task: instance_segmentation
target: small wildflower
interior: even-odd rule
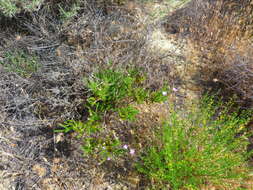
[[[179,90],[176,88],[174,86],[172,90],[175,92],[177,92]]]
[[[21,36],[19,35],[18,36],[17,34],[16,39],[18,42],[21,38]]]
[[[167,96],[167,92],[165,91],[163,91],[162,94],[163,96]]]
[[[135,150],[134,149],[130,149],[130,154],[133,155],[135,154]]]
[[[105,150],[106,149],[103,145],[102,149]]]
[[[128,145],[124,145],[123,148],[124,149],[128,149]]]
[[[215,79],[214,77],[213,82],[218,82],[219,81],[216,77]]]
[[[109,157],[106,159],[109,161],[112,159]]]

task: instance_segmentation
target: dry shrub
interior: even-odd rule
[[[223,87],[223,94],[227,93],[228,91],[238,95],[243,101],[253,101],[253,48],[252,44],[253,26],[253,0],[233,0],[229,1],[223,0],[206,0],[202,1],[198,0],[194,0],[185,7],[173,13],[169,18],[165,26],[168,32],[173,33],[177,33],[177,36],[187,38],[189,43],[190,48],[188,56],[188,60],[192,63],[193,67],[198,67],[198,72],[202,74],[201,79],[206,86],[211,81],[211,86],[217,86],[216,82]]]

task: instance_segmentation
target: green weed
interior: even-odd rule
[[[86,122],[70,120],[61,125],[62,129],[55,131],[60,132],[68,132],[73,131],[77,133],[77,137],[83,139],[83,149],[85,154],[92,154],[95,156],[99,156],[104,161],[109,158],[112,159],[126,151],[121,147],[121,143],[114,131],[106,130],[105,118],[109,118],[110,115],[115,114],[121,119],[131,121],[135,121],[138,110],[132,105],[135,103],[141,103],[145,101],[152,102],[160,102],[166,100],[168,96],[162,95],[162,91],[156,92],[146,89],[143,86],[145,79],[142,73],[135,69],[129,69],[125,71],[118,69],[109,69],[100,70],[90,77],[85,79],[85,85],[88,91],[88,97],[85,106],[89,116]]]
[[[153,92],[142,87],[145,80],[145,78],[141,73],[134,69],[126,71],[111,69],[106,69],[95,73],[95,75],[88,79],[86,79],[86,85],[90,92],[90,96],[87,100],[87,107],[101,114],[111,112],[116,112],[120,110],[122,116],[124,111],[125,114],[127,109],[129,114],[137,113],[131,108],[127,106],[133,102],[141,103],[145,101],[156,102],[161,102],[166,100],[167,96],[162,96],[162,90],[166,90],[165,88],[157,92]]]
[[[118,110],[120,118],[124,120],[133,121],[135,121],[136,118],[135,117],[139,112],[138,110],[131,106],[125,106],[127,107],[123,107]]]
[[[4,56],[4,61],[0,63],[1,64],[5,67],[6,70],[10,72],[14,72],[23,77],[30,77],[32,73],[36,72],[38,70],[39,66],[39,65],[37,62],[37,57],[32,55],[29,55],[22,51],[16,51],[12,52],[6,52]]]
[[[248,138],[249,134],[245,128],[245,124],[248,122],[251,115],[247,112],[240,113],[236,112],[230,113],[231,109],[231,104],[223,105],[221,102],[215,103],[213,98],[205,97],[200,107],[193,107],[185,116],[172,109],[168,121],[165,123],[157,134],[157,138],[151,143],[154,145],[147,149],[141,158],[141,160],[137,165],[137,170],[145,175],[156,183],[162,186],[167,183],[173,190],[182,189],[200,189],[200,185],[207,184],[219,185],[225,187],[229,186],[228,180],[235,180],[239,181],[248,175],[248,170],[246,162],[252,152],[247,152],[247,147],[249,143]]]
[[[0,0],[0,9],[3,14],[4,15],[9,17],[13,17],[14,16],[22,11],[30,12],[36,10],[43,2],[43,0],[28,0],[24,1],[14,0]]]
[[[68,21],[70,20],[78,14],[78,12],[81,8],[79,4],[80,3],[74,3],[68,10],[63,8],[63,7],[59,5],[60,17],[63,21]]]
[[[11,16],[15,15],[18,11],[18,9],[14,3],[9,0],[1,0],[0,3],[0,7],[4,15],[11,17]]]

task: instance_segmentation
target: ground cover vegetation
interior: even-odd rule
[[[36,72],[39,67],[36,56],[30,56],[25,53],[26,52],[19,51],[15,51],[15,50],[11,52],[6,52],[5,54],[2,62],[0,62],[9,72],[14,72],[24,77],[28,77],[34,72]]]
[[[8,0],[1,0],[0,3],[1,14],[6,15],[4,16],[12,17],[21,12],[21,11],[30,12],[37,10],[39,10],[39,9],[43,2],[43,0],[30,0],[26,1]]]
[[[186,190],[209,189],[253,189],[252,178],[252,113],[253,49],[252,44],[253,26],[252,19],[253,5],[251,0],[227,1],[223,0],[207,1],[164,0],[160,1],[146,0],[65,0],[53,1],[34,0],[28,1],[0,0],[0,182],[0,189],[16,189],[20,190],[33,189],[71,189],[75,190],[92,189],[104,190],[109,189],[156,189]]]
[[[171,189],[201,189],[206,184],[218,185],[221,189],[226,188],[233,189],[230,180],[241,180],[248,175],[249,169],[245,162],[252,156],[252,152],[247,152],[247,148],[249,143],[248,138],[252,134],[248,132],[245,125],[250,119],[252,112],[243,112],[239,116],[237,112],[229,113],[230,105],[224,105],[220,102],[216,103],[212,97],[205,96],[197,109],[194,104],[183,118],[177,111],[172,110],[167,120],[159,130],[152,146],[147,148],[147,152],[145,152],[141,158],[142,161],[137,165],[137,169],[153,180],[158,184],[156,188],[164,187],[164,182],[170,184]]]
[[[82,148],[86,154],[100,155],[102,161],[115,158],[125,152],[124,147],[117,134],[116,134],[103,130],[109,122],[110,115],[116,113],[121,120],[134,121],[139,111],[132,104],[137,103],[141,104],[145,101],[154,102],[161,102],[166,100],[168,96],[163,95],[163,91],[167,93],[166,88],[152,92],[150,90],[142,88],[145,77],[136,69],[126,69],[125,71],[121,69],[106,69],[100,70],[89,78],[85,80],[85,85],[88,89],[88,97],[84,109],[86,109],[88,113],[87,121],[83,122],[79,121],[69,120],[60,126],[64,128],[55,131],[59,132],[64,132],[66,133],[72,131],[76,132],[78,138],[83,138],[84,144]]]

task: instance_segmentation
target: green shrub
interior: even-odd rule
[[[164,184],[168,183],[172,189],[200,189],[200,185],[208,184],[219,185],[225,187],[229,185],[229,180],[240,180],[247,175],[248,171],[246,161],[252,153],[247,153],[248,138],[248,134],[245,128],[245,124],[249,121],[250,116],[249,112],[244,112],[239,115],[237,112],[230,113],[231,103],[225,106],[221,103],[214,103],[213,99],[205,97],[201,105],[198,109],[193,107],[185,117],[174,110],[173,109],[168,121],[162,127],[157,135],[157,139],[152,142],[153,144],[141,158],[141,160],[137,165],[138,171],[144,174],[154,181],[158,184]]]
[[[129,114],[137,113],[132,106],[130,112],[129,104],[136,102],[141,103],[145,101],[156,102],[161,102],[166,100],[167,96],[162,95],[162,91],[168,90],[164,88],[158,91],[153,91],[143,88],[143,84],[145,80],[145,78],[140,72],[135,69],[130,69],[127,71],[116,69],[106,69],[98,72],[94,74],[94,76],[90,78],[85,81],[86,85],[89,90],[90,94],[86,106],[89,110],[93,110],[98,113],[103,115],[104,113],[117,112],[119,111],[123,116],[122,111],[124,110],[125,114],[128,107]]]
[[[88,95],[85,107],[88,112],[88,118],[85,122],[70,120],[61,125],[62,129],[55,131],[60,132],[68,132],[73,131],[77,133],[77,137],[82,138],[84,142],[82,148],[85,154],[92,154],[101,158],[103,161],[109,158],[113,158],[125,152],[121,145],[122,144],[113,130],[107,130],[104,124],[107,119],[113,114],[124,120],[135,121],[138,111],[134,106],[134,104],[146,101],[151,102],[159,102],[167,100],[167,95],[163,95],[162,91],[166,90],[166,87],[156,92],[144,88],[145,78],[142,73],[135,69],[129,69],[125,71],[118,69],[102,69],[95,73],[89,78],[85,78],[85,86],[87,87]]]
[[[21,11],[28,12],[37,10],[44,1],[45,0],[27,0],[23,1],[17,0],[0,0],[0,12],[2,12],[4,16],[12,17],[21,12]]]
[[[134,121],[136,119],[135,116],[139,113],[137,109],[136,109],[132,106],[125,106],[127,107],[123,107],[118,110],[120,118],[124,120]]]
[[[78,12],[81,8],[79,3],[78,2],[80,1],[77,1],[77,3],[72,3],[74,4],[69,7],[67,8],[69,9],[64,8],[60,5],[59,4],[60,18],[64,21],[69,21],[78,14]]]
[[[5,67],[6,70],[10,72],[14,72],[23,77],[30,77],[32,73],[36,72],[38,70],[39,66],[39,65],[37,62],[37,57],[33,55],[29,55],[24,52],[24,51],[15,50],[12,52],[6,52],[4,56],[4,61],[0,63],[1,64]]]

